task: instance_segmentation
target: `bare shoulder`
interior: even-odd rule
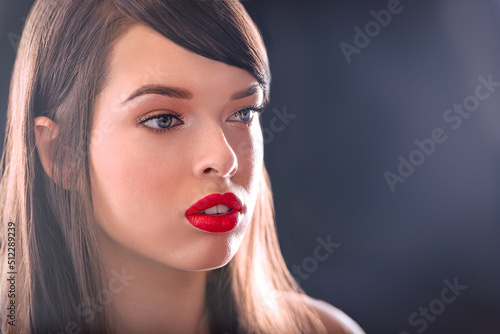
[[[319,315],[321,320],[325,326],[329,334],[366,334],[363,330],[356,322],[343,312],[337,308],[326,302],[312,298],[308,296],[304,296],[304,302],[309,306],[317,311]]]

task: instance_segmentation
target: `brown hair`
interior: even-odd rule
[[[31,333],[63,330],[72,322],[84,333],[102,333],[110,331],[104,312],[98,312],[90,322],[81,315],[80,304],[98,295],[104,285],[101,281],[102,265],[97,251],[96,232],[90,188],[88,150],[94,100],[106,83],[109,57],[114,41],[134,23],[145,24],[176,43],[202,56],[244,69],[253,75],[264,88],[266,101],[269,96],[270,75],[266,52],[259,32],[241,4],[237,1],[177,0],[84,0],[80,1],[38,0],[31,9],[20,44],[11,82],[5,144],[1,162],[2,176],[0,187],[1,249],[2,260],[7,257],[7,224],[12,221],[16,227],[16,331]],[[211,333],[297,333],[326,331],[316,313],[299,300],[302,293],[287,269],[278,245],[269,179],[263,165],[264,176],[250,227],[238,252],[228,265],[210,272],[207,284],[207,299]],[[65,180],[64,187],[57,185],[44,171],[36,151],[34,135],[34,118],[42,115],[53,119],[59,126],[52,168],[54,179]],[[0,306],[4,311],[9,303],[6,261],[0,262],[1,288]],[[8,326],[6,314],[2,312],[2,333],[11,332],[14,327]]]

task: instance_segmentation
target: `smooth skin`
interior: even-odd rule
[[[125,272],[131,279],[125,288],[115,294],[107,310],[118,333],[209,333],[204,302],[207,271],[227,264],[237,251],[250,221],[258,193],[263,161],[263,140],[257,112],[263,101],[263,91],[254,77],[244,70],[200,56],[179,46],[155,31],[143,25],[134,25],[116,41],[110,56],[110,80],[96,99],[89,148],[92,198],[96,218],[100,228],[99,243],[108,279],[113,277],[112,271]],[[243,201],[243,209],[235,229],[226,233],[210,233],[199,230],[189,224],[184,214],[193,203],[210,194],[232,192]],[[308,298],[306,302],[317,309],[330,333],[363,333],[355,323],[331,305]],[[34,119],[37,148],[46,172],[50,175],[51,158],[58,126],[44,116]]]

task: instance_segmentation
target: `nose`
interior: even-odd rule
[[[237,172],[238,166],[237,157],[231,146],[230,146],[222,129],[218,125],[206,129],[199,135],[197,142],[196,157],[194,161],[194,172],[197,177],[216,176],[224,178],[230,178]]]

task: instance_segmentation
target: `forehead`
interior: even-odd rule
[[[119,86],[123,97],[139,86],[150,84],[169,84],[188,89],[193,92],[195,96],[201,94],[209,88],[213,91],[226,92],[230,94],[236,90],[245,88],[258,82],[252,75],[245,70],[203,57],[178,45],[154,30],[144,25],[136,24],[119,37],[114,45],[110,55],[109,69],[110,79],[108,87]]]

